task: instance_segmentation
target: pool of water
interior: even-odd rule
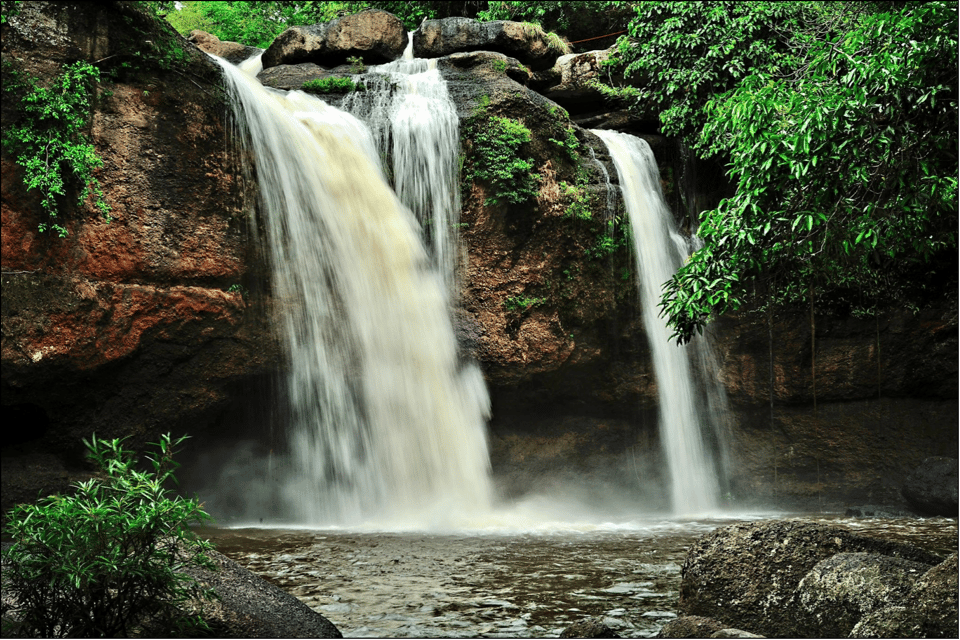
[[[671,519],[571,524],[553,523],[521,528],[502,525],[445,533],[326,529],[225,528],[205,530],[220,551],[294,595],[333,622],[346,637],[557,637],[565,627],[585,617],[600,616],[623,637],[651,637],[676,614],[681,565],[689,545],[700,535],[729,523],[775,517],[769,514],[703,519]],[[859,533],[912,543],[944,555],[957,548],[957,520],[940,518],[853,518],[817,515],[803,518],[843,526]]]

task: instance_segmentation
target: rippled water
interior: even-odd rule
[[[346,637],[557,637],[564,628],[585,617],[600,616],[623,637],[650,637],[676,614],[681,566],[688,547],[699,535],[733,522],[772,517],[767,515],[707,520],[660,520],[574,525],[552,524],[524,530],[503,526],[456,533],[438,533],[240,528],[207,530],[207,534],[222,552],[293,594],[332,621]],[[957,547],[957,519],[879,518],[860,519],[818,516],[804,518],[844,526],[858,533],[909,542],[944,555]]]

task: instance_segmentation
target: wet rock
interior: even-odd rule
[[[936,555],[908,545],[860,536],[842,528],[798,521],[739,524],[721,528],[702,537],[692,546],[683,564],[679,607],[681,615],[694,615],[715,618],[733,627],[768,636],[802,636],[795,593],[802,579],[821,561],[843,552],[866,552],[933,565],[942,561]]]
[[[902,559],[865,553],[840,553],[821,561],[811,569],[798,585],[796,596],[800,621],[799,626],[801,635],[809,637],[846,637],[863,616],[881,608],[900,604],[917,580],[930,569],[929,565]]]
[[[408,37],[401,21],[395,15],[379,10],[367,10],[322,24],[290,27],[279,35],[263,54],[262,60],[264,69],[283,64],[294,64],[302,62],[313,62],[330,67],[342,64],[350,57],[359,57],[367,64],[380,64],[401,58],[408,41]]]
[[[506,21],[479,22],[470,18],[453,17],[436,20],[425,20],[413,35],[414,57],[433,58],[443,57],[457,52],[488,51],[499,52],[515,58],[532,69],[537,70],[550,68],[563,52],[552,46],[542,31],[518,22]]]
[[[914,584],[902,603],[877,610],[864,617],[851,631],[850,638],[952,638],[957,636],[958,624],[958,553],[953,553],[942,563],[931,569]]]
[[[754,634],[740,629],[730,628],[724,628],[710,635],[709,638],[762,638],[766,636]]]
[[[697,616],[683,616],[667,623],[658,633],[657,638],[759,638],[763,637],[740,629],[730,628],[714,619]]]
[[[596,617],[576,622],[562,631],[559,638],[618,638],[622,637],[612,629],[606,625],[602,617]]]
[[[958,459],[947,457],[928,457],[908,475],[902,489],[902,494],[912,508],[925,515],[936,515],[950,517],[956,517],[958,513]]]
[[[217,570],[200,569],[192,567],[186,573],[217,593],[220,599],[213,603],[204,603],[204,616],[216,637],[239,638],[341,638],[342,634],[331,622],[295,597],[261,578],[222,554],[214,551],[209,554]]]
[[[193,42],[203,51],[221,57],[233,64],[237,64],[260,53],[261,49],[229,41],[222,41],[216,36],[201,30],[192,30],[187,41]]]
[[[850,633],[850,638],[956,638],[959,620],[957,602],[957,554],[953,553],[945,560],[922,576],[913,586],[902,603],[880,609],[863,617]]]

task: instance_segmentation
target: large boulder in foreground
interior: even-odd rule
[[[395,15],[379,10],[368,10],[323,24],[290,27],[279,35],[263,54],[262,61],[264,69],[283,64],[295,64],[303,62],[313,62],[330,68],[345,63],[349,57],[359,57],[367,64],[379,64],[392,61],[401,57],[408,41],[407,33],[401,21]]]
[[[470,18],[453,17],[436,20],[425,20],[413,35],[413,50],[416,58],[439,58],[458,52],[487,51],[498,52],[517,59],[534,71],[551,68],[558,57],[565,52],[559,42],[552,42],[540,28],[518,22],[506,21],[479,22]]]
[[[864,616],[876,610],[900,604],[918,579],[930,569],[929,565],[893,557],[864,553],[840,553],[818,563],[800,582],[797,593],[801,634],[807,637],[846,637]]]
[[[257,638],[341,638],[342,634],[331,622],[295,597],[261,578],[219,552],[214,551],[208,553],[216,569],[210,570],[191,567],[185,572],[208,588],[213,588],[219,597],[217,601],[203,604],[203,616],[210,626],[214,637]]]
[[[940,557],[912,546],[860,536],[842,528],[800,521],[777,521],[760,523],[737,524],[715,530],[699,539],[691,548],[683,564],[679,606],[680,614],[714,618],[730,626],[767,636],[800,637],[798,609],[795,596],[798,585],[819,562],[839,553],[864,552],[904,559],[932,566],[942,562]]]
[[[960,618],[958,614],[958,553],[953,553],[942,563],[931,569],[916,582],[902,603],[875,611],[862,619],[852,630],[849,637],[860,638],[956,638]]]
[[[922,514],[954,517],[958,516],[958,458],[938,457],[925,458],[922,463],[908,475],[902,488],[902,494],[911,507]]]

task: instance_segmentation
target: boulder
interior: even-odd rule
[[[601,80],[601,63],[610,57],[611,50],[593,51],[577,54],[568,54],[559,57],[549,75],[549,79],[553,81],[550,85],[542,89],[541,93],[571,111],[582,105],[594,105],[603,101],[603,94],[596,88],[596,82]]]
[[[326,69],[311,62],[290,65],[282,64],[265,69],[258,74],[257,79],[265,86],[285,90],[300,89],[305,82],[330,75]]]
[[[229,41],[222,41],[216,36],[201,30],[192,30],[187,40],[192,42],[201,50],[220,57],[233,64],[237,64],[260,53],[261,49]]]
[[[865,553],[839,553],[818,563],[801,581],[797,589],[796,598],[798,602],[801,634],[808,637],[846,637],[863,616],[884,607],[899,605],[918,579],[930,569],[929,565],[902,559]]]
[[[556,42],[551,43],[542,29],[518,22],[506,21],[479,22],[470,18],[453,17],[436,20],[425,20],[413,36],[413,50],[416,58],[439,58],[458,52],[487,51],[499,52],[515,58],[533,70],[549,69],[563,52]]]
[[[928,457],[908,475],[902,488],[902,495],[912,508],[925,515],[935,515],[953,517],[958,516],[958,459],[947,457]]]
[[[257,638],[341,638],[342,634],[331,622],[298,599],[253,573],[219,552],[214,551],[208,553],[216,569],[211,570],[192,567],[184,572],[196,579],[207,588],[213,588],[219,597],[217,601],[203,604],[204,616],[211,628],[214,637]]]
[[[800,582],[819,562],[838,553],[851,552],[866,552],[934,565],[942,561],[938,556],[912,546],[857,535],[843,528],[801,521],[775,521],[771,522],[738,524],[718,529],[698,539],[691,548],[683,562],[679,606],[681,615],[694,615],[715,618],[730,626],[769,636],[800,636],[795,593]]]
[[[859,638],[896,637],[927,638],[952,638],[958,636],[958,553],[953,553],[942,563],[931,569],[916,582],[901,604],[880,609],[864,617],[851,631],[850,637]]]
[[[605,624],[602,617],[596,617],[579,621],[571,625],[562,631],[559,638],[618,638],[622,637]]]
[[[263,54],[262,60],[264,69],[283,64],[294,64],[302,62],[314,62],[328,67],[343,64],[349,57],[361,57],[366,64],[380,64],[401,58],[408,41],[407,33],[401,21],[395,15],[379,10],[367,10],[362,12],[340,18],[324,24],[290,27],[279,35]]]

